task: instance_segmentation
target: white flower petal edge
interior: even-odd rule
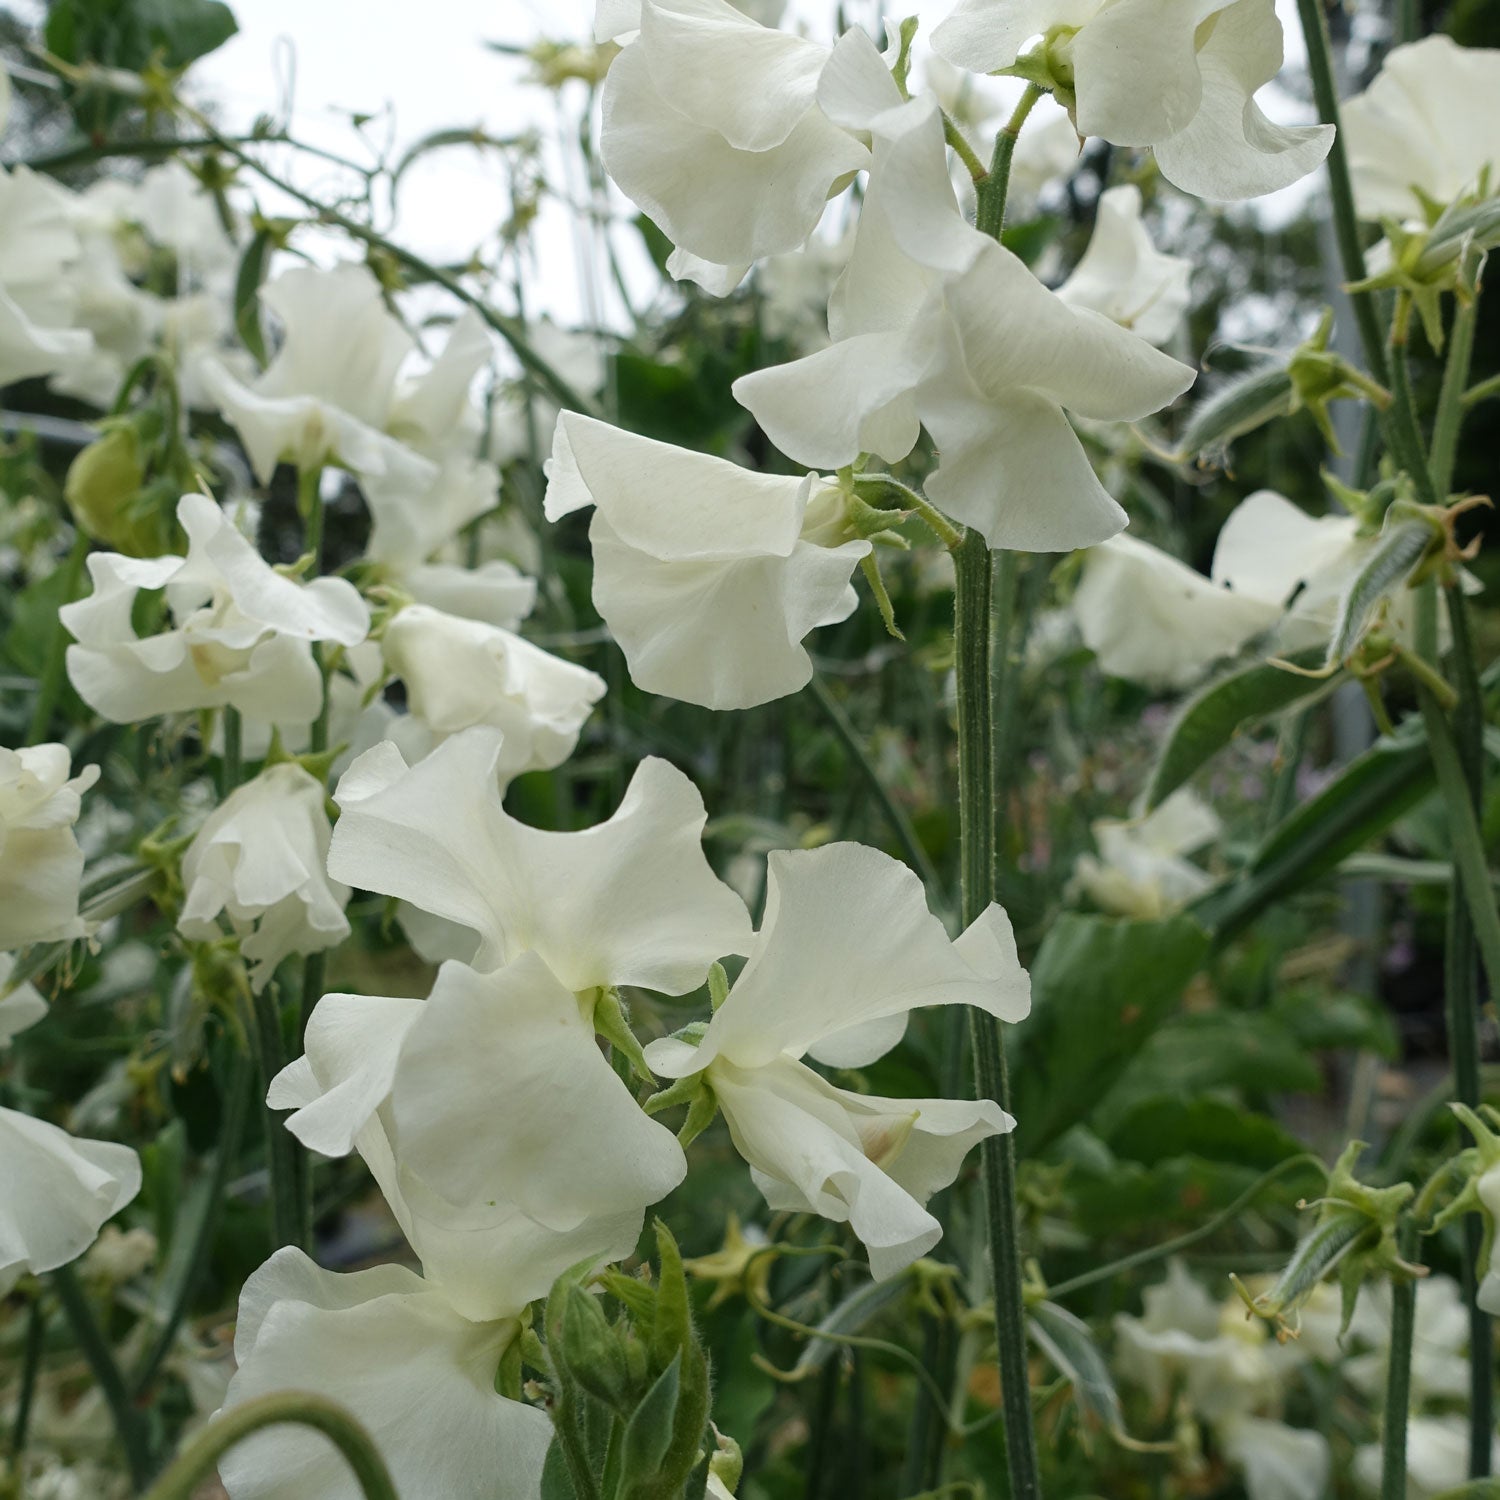
[[[716,709],[746,708],[797,691],[809,681],[814,669],[801,640],[815,628],[845,619],[858,604],[849,576],[871,545],[857,539],[830,546],[813,539],[838,515],[842,497],[816,476],[758,475],[719,459],[640,437],[566,411],[558,421],[548,473],[546,515],[553,520],[590,505],[596,507],[590,530],[595,562],[593,599],[625,654],[633,681],[644,689]]]
[[[89,356],[93,340],[87,331],[70,328],[75,301],[65,272],[79,256],[81,243],[69,219],[68,190],[20,166],[0,170],[0,308],[0,385],[58,371]]]
[[[1187,786],[1176,791],[1144,818],[1128,821],[1100,819],[1091,826],[1099,856],[1079,855],[1072,882],[1105,911],[1143,920],[1157,920],[1178,909],[1213,883],[1207,873],[1186,858],[1220,836],[1223,827],[1211,808]]]
[[[8,1109],[0,1109],[0,1293],[8,1292],[22,1273],[41,1274],[73,1261],[92,1245],[102,1225],[135,1197],[141,1186],[141,1165],[136,1153],[123,1145],[73,1137],[54,1125]]]
[[[248,1280],[242,1293],[235,1345],[238,1368],[230,1383],[225,1409],[279,1390],[309,1390],[343,1404],[375,1438],[400,1493],[458,1500],[535,1500],[552,1426],[544,1411],[498,1396],[493,1386],[501,1357],[520,1329],[514,1321],[472,1322],[454,1310],[442,1293],[411,1272],[393,1265],[344,1275],[323,1271],[294,1248],[280,1250]],[[360,1486],[340,1454],[319,1433],[280,1427],[237,1444],[220,1462],[220,1473],[231,1500],[359,1500]]]
[[[81,796],[99,776],[98,766],[89,766],[70,779],[71,753],[64,744],[52,743],[11,750],[0,746],[0,953],[36,942],[69,940],[84,935],[88,929],[78,910],[84,856],[72,829],[81,812]]]
[[[269,767],[231,793],[206,820],[183,856],[182,873],[186,896],[177,927],[190,940],[208,942],[220,937],[219,916],[225,914],[241,938],[241,952],[251,962],[250,977],[253,988],[262,989],[285,957],[322,951],[343,941],[351,931],[343,912],[350,895],[348,887],[330,881],[325,872],[331,829],[325,809],[325,785],[294,762]]]
[[[666,762],[650,757],[637,768],[618,811],[604,824],[572,834],[537,830],[512,819],[502,808],[494,770],[504,748],[501,734],[475,727],[455,735],[410,769],[394,745],[380,745],[359,758],[340,781],[334,798],[342,810],[329,855],[329,873],[353,886],[400,898],[479,934],[475,967],[494,970],[527,950],[536,950],[562,984],[576,993],[600,986],[636,984],[676,995],[703,983],[711,962],[727,954],[748,952],[751,925],[741,899],[715,877],[700,846],[707,813],[692,781]]]
[[[16,964],[15,956],[0,952],[0,1048],[7,1046],[14,1037],[44,1017],[48,1010],[47,1003],[31,983],[10,984],[10,979]]]

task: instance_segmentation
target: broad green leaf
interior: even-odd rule
[[[1297,1140],[1269,1118],[1214,1096],[1191,1099],[1163,1096],[1145,1100],[1128,1110],[1106,1139],[1115,1155],[1150,1166],[1189,1154],[1202,1159],[1266,1169],[1304,1150]]]
[[[1032,965],[1033,1008],[1028,1019],[1006,1030],[1013,1054],[1011,1073],[1019,1150],[1034,1156],[1070,1126],[1087,1117],[1092,1106],[1114,1085],[1157,1029],[1176,1008],[1183,990],[1210,950],[1208,933],[1193,918],[1180,916],[1160,922],[1130,921],[1068,914],[1055,921]]]
[[[1229,1206],[1262,1175],[1256,1169],[1188,1154],[1148,1166],[1124,1160],[1113,1161],[1107,1170],[1087,1172],[1074,1168],[1067,1181],[1076,1216],[1076,1227],[1082,1236],[1116,1238],[1138,1236],[1154,1241],[1199,1224],[1215,1212]],[[1294,1182],[1293,1189],[1281,1191],[1280,1202],[1294,1204],[1307,1184]],[[1279,1200],[1275,1191],[1268,1191],[1263,1205],[1268,1207]]]
[[[630,1417],[625,1427],[621,1445],[621,1493],[627,1495],[646,1489],[659,1473],[671,1443],[680,1387],[682,1356],[680,1350],[658,1377]]]
[[[1184,704],[1168,731],[1145,795],[1146,810],[1154,809],[1232,741],[1247,726],[1298,705],[1307,705],[1329,692],[1342,677],[1312,679],[1266,661],[1232,671],[1203,687]],[[1318,652],[1309,652],[1290,659],[1295,666],[1314,667],[1319,662]]]
[[[268,270],[274,243],[272,232],[262,228],[254,236],[242,255],[237,272],[233,301],[235,329],[245,347],[263,370],[268,358],[260,312],[259,292]]]

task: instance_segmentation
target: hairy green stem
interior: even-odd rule
[[[870,753],[844,707],[833,694],[823,678],[815,673],[810,684],[813,696],[850,757],[873,792],[901,846],[906,861],[918,874],[931,892],[939,889],[938,874],[907,813],[886,785]]]
[[[994,898],[995,883],[993,727],[990,666],[992,559],[984,537],[972,530],[956,553],[955,636],[957,694],[962,920],[966,926],[976,920]],[[1013,1141],[1009,1132],[984,1140],[981,1155],[993,1282],[1001,1392],[1012,1500],[1037,1500],[1041,1493],[1030,1397]],[[1009,1090],[1004,1042],[998,1020],[984,1011],[970,1010],[970,1033],[976,1098],[991,1100],[1007,1110]]]
[[[1316,107],[1321,121],[1336,128],[1327,163],[1334,229],[1345,280],[1353,284],[1365,280],[1367,272],[1340,121],[1340,110],[1333,68],[1331,39],[1322,0],[1298,0],[1298,13],[1305,42]],[[1388,385],[1386,354],[1374,297],[1368,292],[1349,293],[1368,371],[1380,385]]]
[[[132,1483],[136,1490],[143,1488],[150,1475],[151,1463],[146,1430],[141,1414],[133,1404],[122,1372],[106,1337],[94,1315],[87,1296],[71,1265],[64,1265],[51,1272],[51,1280],[76,1341],[88,1364],[108,1408],[123,1449]]]
[[[1408,1493],[1407,1432],[1411,1393],[1411,1373],[1416,1317],[1416,1280],[1412,1276],[1398,1275],[1393,1278],[1391,1319],[1386,1391],[1382,1435],[1382,1469],[1381,1500],[1405,1500]],[[1414,1262],[1419,1250],[1418,1231],[1414,1218],[1410,1214],[1403,1216],[1398,1227],[1397,1251],[1405,1261]]]
[[[59,619],[53,619],[37,695],[27,735],[27,743],[35,745],[46,740],[66,676],[66,653],[70,634]],[[63,604],[72,602],[77,593],[90,544],[88,535],[79,527],[63,567]]]
[[[284,1391],[262,1396],[222,1412],[192,1438],[169,1469],[150,1490],[144,1500],[191,1500],[205,1481],[211,1479],[221,1457],[241,1441],[266,1427],[289,1424],[310,1427],[326,1436],[346,1460],[366,1500],[399,1500],[394,1481],[369,1432],[349,1411],[324,1397],[310,1392]]]
[[[1044,92],[1037,85],[1029,85],[1011,116],[997,134],[989,170],[976,185],[976,227],[983,233],[999,240],[1003,226],[1011,164],[1017,139],[1027,117]]]

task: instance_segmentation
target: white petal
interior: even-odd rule
[[[507,631],[515,631],[534,608],[537,590],[536,580],[523,575],[512,563],[496,559],[472,569],[453,564],[435,563],[422,565],[403,575],[402,586],[419,602],[451,615],[482,622]]]
[[[1002,910],[992,906],[981,919],[981,932],[960,950],[928,907],[921,879],[906,866],[879,851],[851,842],[805,851],[775,851],[769,859],[765,916],[750,957],[731,993],[716,1012],[700,1045],[677,1067],[690,1073],[721,1055],[744,1067],[758,1067],[784,1053],[798,1057],[819,1041],[861,1025],[933,1004],[972,1004],[1004,1019],[1017,1020],[1029,1011],[1029,979],[1019,964]]]
[[[822,111],[833,123],[851,131],[868,131],[879,115],[902,104],[902,97],[888,66],[873,42],[863,30],[855,25],[841,36],[823,66],[817,85],[817,101]]]
[[[495,969],[528,949],[535,949],[566,987],[576,992],[603,985],[637,984],[677,995],[698,987],[714,958],[748,950],[749,922],[740,899],[714,877],[699,843],[707,815],[693,783],[666,762],[651,757],[638,767],[619,810],[605,823],[578,833],[553,833],[526,827],[503,812],[493,776],[499,736],[476,728],[456,735],[410,771],[392,746],[378,747],[359,759],[341,781],[335,797],[343,811],[329,855],[330,873],[361,888],[399,897],[480,934],[476,966]]]
[[[1282,35],[1273,0],[1237,0],[1204,23],[1213,28],[1197,56],[1204,90],[1201,105],[1190,124],[1174,135],[1155,142],[1155,154],[1163,176],[1183,190],[1214,201],[1257,197],[1292,184],[1316,169],[1328,154],[1335,130],[1328,125],[1290,127],[1273,124],[1253,101],[1254,92],[1277,75],[1282,61]]]
[[[1248,1500],[1320,1500],[1327,1495],[1331,1468],[1331,1456],[1326,1438],[1318,1431],[1293,1428],[1280,1421],[1245,1416],[1234,1419],[1219,1434],[1227,1457],[1243,1472]]]
[[[566,1232],[591,1217],[640,1210],[669,1193],[686,1175],[686,1162],[673,1134],[644,1114],[603,1056],[576,997],[559,983],[536,953],[527,953],[497,972],[483,976],[457,963],[444,965],[432,994],[406,1037],[391,1096],[395,1146],[399,1163],[453,1206],[508,1201],[545,1226]]]
[[[692,281],[710,295],[718,297],[728,296],[743,280],[750,269],[750,262],[742,262],[730,265],[720,265],[703,259],[680,248],[675,248],[667,259],[667,272],[677,281]]]
[[[48,1009],[47,1004],[32,984],[24,983],[12,986],[9,979],[17,963],[14,955],[0,952],[0,1048],[8,1045],[12,1038],[44,1017]],[[0,903],[4,903],[4,897],[0,895]]]
[[[239,1368],[230,1383],[225,1409],[279,1390],[309,1390],[347,1408],[374,1437],[400,1493],[441,1495],[450,1500],[535,1500],[552,1428],[544,1412],[496,1395],[493,1382],[502,1354],[515,1333],[514,1322],[469,1323],[418,1278],[390,1267],[345,1276],[319,1271],[296,1250],[282,1250],[248,1281],[243,1296],[255,1309],[249,1337],[237,1342]],[[231,1500],[358,1500],[361,1490],[346,1462],[324,1436],[306,1429],[283,1426],[266,1430],[235,1446],[220,1460],[220,1474]]]
[[[1009,0],[960,0],[960,4],[934,31],[931,44],[938,55],[955,66],[975,73],[989,73],[1011,65],[1026,42],[1058,25],[1079,25],[1099,7],[1095,0]]]
[[[641,689],[720,710],[750,707],[800,690],[812,678],[812,661],[800,642],[812,629],[847,618],[858,605],[849,579],[855,564],[871,550],[868,541],[850,541],[832,549],[798,541],[788,557],[752,556],[726,561],[663,560],[624,544],[602,513],[596,515],[589,531],[595,560],[594,600],[626,657],[632,680]]]
[[[43,1273],[75,1260],[92,1244],[102,1225],[135,1197],[141,1185],[141,1165],[135,1151],[118,1144],[77,1138],[49,1123],[6,1109],[0,1109],[0,1288],[9,1289],[23,1272]]]
[[[1199,107],[1203,91],[1194,46],[1195,30],[1202,13],[1201,0],[1118,0],[1104,7],[1072,38],[1071,53],[1075,76],[1077,130],[1080,136],[1097,136],[1119,145],[1146,146],[1188,127]]]
[[[1251,494],[1234,509],[1221,528],[1211,567],[1211,580],[1245,597],[1279,607],[1288,603],[1300,585],[1345,563],[1355,539],[1355,522],[1346,515],[1312,517],[1293,502],[1273,491],[1261,490]]]
[[[632,44],[612,64],[603,87],[601,146],[607,170],[622,190],[660,225],[673,242],[708,262],[728,266],[791,250],[802,244],[816,225],[830,190],[838,180],[868,164],[868,151],[827,120],[812,102],[781,141],[766,150],[737,150],[719,131],[692,121],[662,94],[643,48]],[[691,175],[681,171],[685,160],[694,163]],[[728,93],[749,92],[742,84]]]
[[[1185,688],[1198,680],[1215,661],[1234,653],[1255,636],[1272,628],[1280,608],[1259,598],[1220,586],[1151,545],[1122,534],[1085,553],[1083,573],[1071,605],[1083,639],[1105,673],[1149,687]]]

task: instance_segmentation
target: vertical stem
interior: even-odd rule
[[[133,1487],[139,1492],[149,1479],[151,1466],[146,1431],[139,1412],[132,1403],[124,1378],[108,1341],[95,1318],[87,1297],[70,1264],[51,1272],[51,1280],[80,1350],[85,1357],[108,1407],[124,1451]]]
[[[281,1113],[267,1104],[263,1109],[272,1210],[272,1251],[290,1245],[306,1249],[308,1237],[303,1220],[303,1194],[296,1141],[287,1130]],[[262,1097],[286,1061],[280,1012],[272,991],[268,987],[252,996],[253,1016],[260,1060]]]
[[[232,706],[226,706],[222,711],[222,755],[220,797],[225,799],[239,786],[242,776],[242,722],[240,712]]]
[[[54,619],[27,738],[27,744],[37,744],[46,740],[66,675],[66,652],[70,634],[59,619]],[[64,577],[62,603],[71,603],[76,596],[90,543],[89,538],[80,526],[63,567]]]
[[[44,1341],[46,1321],[41,1293],[37,1292],[32,1297],[28,1311],[23,1360],[10,1443],[10,1462],[13,1475],[19,1481],[28,1436],[31,1412]]]
[[[1381,1500],[1405,1500],[1408,1493],[1407,1435],[1411,1390],[1411,1370],[1416,1316],[1416,1282],[1414,1277],[1397,1274],[1393,1279],[1391,1323],[1385,1403],[1382,1436],[1382,1467]],[[1398,1253],[1407,1261],[1415,1261],[1419,1251],[1417,1228],[1412,1215],[1405,1215],[1398,1226]]]
[[[984,538],[972,530],[956,553],[955,635],[959,767],[962,918],[966,926],[977,918],[993,899],[995,870],[990,644],[992,571],[990,553]],[[1008,1132],[982,1142],[981,1156],[992,1271],[1002,1400],[1012,1500],[1037,1500],[1041,1493],[1031,1409],[1021,1262],[1016,1206],[1014,1146]],[[1009,1091],[1004,1044],[997,1019],[982,1011],[970,1011],[970,1031],[976,1096],[1007,1107]]]
[[[1439,502],[1445,500],[1451,488],[1459,436],[1465,411],[1462,398],[1469,377],[1477,317],[1477,300],[1457,303],[1449,335],[1449,345],[1428,458],[1434,487]]]
[[[1334,229],[1346,282],[1363,282],[1367,273],[1340,123],[1339,103],[1333,70],[1331,41],[1322,0],[1298,0],[1298,11],[1306,46],[1309,71],[1320,120],[1336,128],[1327,163]],[[1368,292],[1351,292],[1350,299],[1354,309],[1363,352],[1370,374],[1382,385],[1388,383],[1384,345],[1373,295]]]
[[[976,227],[983,233],[999,240],[1003,225],[1011,163],[1017,138],[1028,115],[1044,91],[1035,85],[1029,85],[1010,118],[997,134],[989,170],[984,179],[976,183]]]

